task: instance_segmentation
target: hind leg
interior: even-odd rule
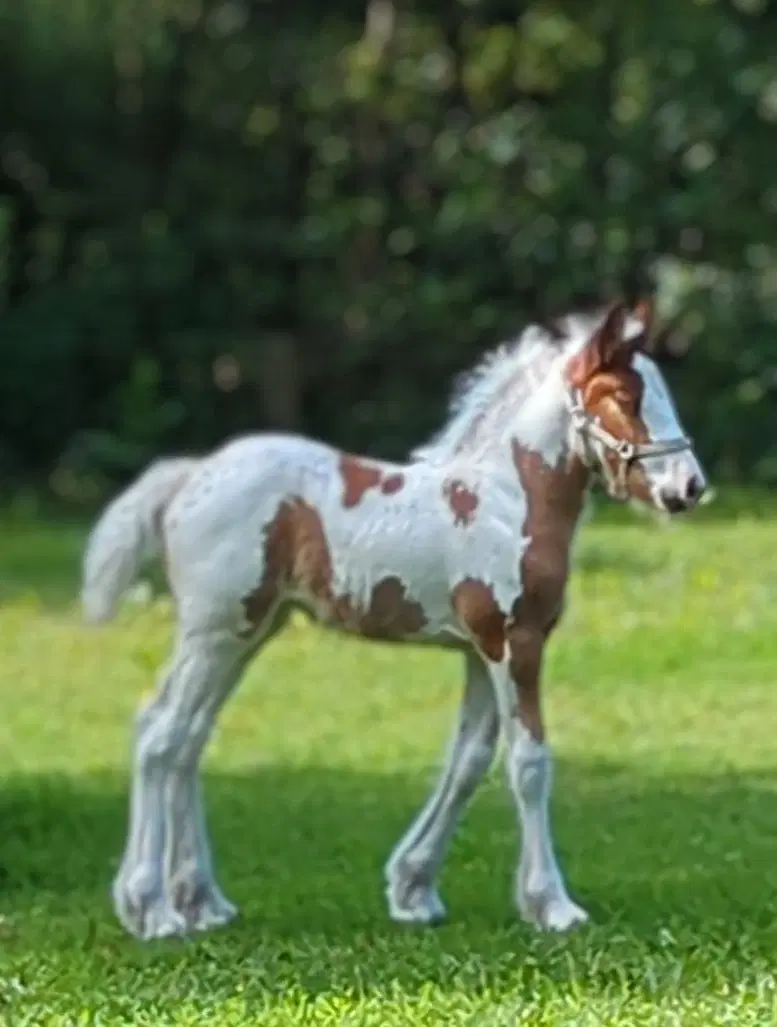
[[[237,909],[223,894],[214,877],[200,782],[195,768],[180,780],[180,787],[168,787],[166,795],[168,833],[165,854],[165,889],[176,915],[182,916],[187,930],[203,931],[229,923],[237,914]]]
[[[219,710],[237,682],[247,658],[247,646],[226,631],[182,632],[172,659],[162,679],[158,694],[139,716],[135,744],[128,839],[122,864],[112,887],[117,916],[128,931],[140,939],[177,935],[227,921],[235,912],[215,885],[196,775],[200,757]]]
[[[180,701],[180,709],[189,726],[187,733],[169,766],[164,797],[165,826],[165,887],[169,901],[176,913],[184,918],[187,930],[200,931],[223,925],[235,917],[237,908],[226,899],[215,880],[198,770],[201,757],[219,711],[241,677],[250,652],[228,637],[213,647],[213,672],[209,680],[202,679],[198,688],[195,684]]]
[[[435,879],[461,812],[492,763],[499,731],[498,709],[488,669],[477,652],[469,652],[466,658],[467,675],[458,723],[444,770],[434,791],[423,809],[393,852],[386,867],[387,895],[391,919],[404,923],[431,924],[444,919],[445,909],[435,887]]]

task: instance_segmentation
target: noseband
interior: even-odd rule
[[[581,438],[587,455],[592,453],[591,442],[599,442],[619,459],[618,470],[612,481],[614,498],[626,498],[628,494],[627,489],[627,478],[629,470],[633,463],[646,458],[666,456],[688,450],[692,448],[692,440],[684,436],[672,439],[641,443],[635,443],[615,437],[604,428],[599,421],[586,410],[579,390],[571,390],[568,395],[568,404],[573,428]]]

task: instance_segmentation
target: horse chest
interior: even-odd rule
[[[535,533],[530,539],[522,557],[520,569],[521,583],[521,595],[515,605],[514,616],[516,622],[538,627],[544,631],[549,631],[561,615],[569,572],[569,554],[570,540],[566,532],[549,528]]]

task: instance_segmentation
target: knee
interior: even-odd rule
[[[480,781],[490,768],[494,759],[498,734],[498,721],[495,720],[493,726],[484,723],[480,728],[469,740],[463,755],[460,770],[460,786],[463,791],[463,795],[469,797]]]
[[[459,787],[462,791],[462,797],[468,798],[488,771],[493,761],[494,748],[479,742],[474,742],[468,749],[464,757],[459,774]]]
[[[468,761],[474,776],[478,777],[488,771],[494,759],[499,733],[498,717],[494,716],[485,722],[472,742]]]
[[[207,725],[201,722],[202,718],[189,716],[182,710],[164,705],[153,704],[140,711],[137,720],[137,758],[140,763],[147,766],[161,764],[167,767],[183,769],[196,760],[207,735]]]
[[[552,771],[552,756],[547,746],[527,736],[518,740],[513,746],[509,756],[510,768],[510,776],[514,787],[519,796],[526,804],[531,805],[540,802],[547,793],[550,786]]]
[[[154,710],[150,708],[141,712],[138,718],[137,731],[137,758],[142,765],[151,765],[161,763],[169,764],[181,749],[185,740],[186,732],[184,723],[166,710]]]

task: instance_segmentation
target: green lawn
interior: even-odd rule
[[[10,520],[0,525],[0,1023],[11,1025],[327,1025],[391,1027],[397,1024],[555,1027],[777,1025],[777,531],[767,510],[756,518],[725,497],[719,508],[667,529],[627,513],[585,527],[568,613],[552,645],[546,679],[549,730],[558,756],[555,820],[560,852],[573,892],[592,911],[597,925],[568,938],[540,937],[514,919],[510,900],[516,839],[513,813],[500,770],[489,778],[461,828],[442,879],[451,922],[436,931],[403,930],[389,923],[383,906],[381,864],[425,796],[458,702],[459,663],[453,656],[345,642],[299,624],[258,659],[225,716],[207,756],[207,801],[221,884],[244,914],[236,926],[191,942],[142,945],[124,936],[113,919],[107,892],[123,843],[130,717],[168,649],[170,606],[126,607],[117,623],[103,630],[82,627],[72,601],[81,532]]]

